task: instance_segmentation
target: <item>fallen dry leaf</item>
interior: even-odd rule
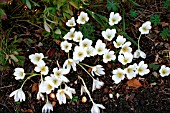
[[[32,87],[31,93],[32,92],[38,92],[38,84],[36,83],[34,83]]]
[[[21,109],[22,112],[25,113],[32,113],[34,112],[30,109],[25,110]]]
[[[127,84],[129,87],[133,87],[138,88],[142,86],[142,84],[136,79],[134,78],[130,80],[128,82],[127,80]]]

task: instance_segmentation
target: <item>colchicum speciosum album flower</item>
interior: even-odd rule
[[[124,65],[128,64],[126,63],[131,63],[133,58],[133,55],[130,53],[127,52],[122,55],[121,53],[118,57],[118,61],[122,63]]]
[[[116,29],[106,29],[106,31],[102,31],[102,35],[104,38],[105,39],[109,41],[110,41],[114,38],[116,33]]]
[[[124,70],[120,69],[122,68],[118,68],[115,70],[113,70],[112,75],[113,73],[112,80],[115,80],[113,81],[117,84],[122,80],[125,78],[125,74]]]
[[[164,77],[170,75],[170,68],[165,66],[166,65],[162,65],[159,71],[161,77]]]
[[[119,54],[123,54],[127,52],[130,53],[132,52],[132,48],[130,47],[131,43],[132,42],[125,42],[127,43],[123,44],[119,53]]]
[[[15,72],[12,74],[14,75],[16,80],[23,79],[24,79],[25,75],[24,70],[23,68],[15,68]]]
[[[85,48],[91,47],[92,43],[92,41],[88,39],[85,39],[79,42],[80,47]]]
[[[44,55],[41,53],[37,53],[29,55],[29,58],[33,64],[38,65],[45,65],[45,62],[43,61]]]
[[[12,92],[9,96],[10,97],[14,96],[14,98],[15,102],[20,101],[20,102],[25,101],[25,97],[26,99],[25,94],[22,89],[21,87],[20,89],[18,89]]]
[[[48,66],[43,65],[39,65],[37,66],[33,69],[37,72],[39,72],[43,75],[47,75],[49,71]]]
[[[72,67],[75,72],[76,70],[76,63],[72,58],[71,60],[70,58],[66,60],[63,65],[63,68],[68,70],[70,73],[71,67]]]
[[[66,22],[66,24],[69,28],[70,27],[76,26],[75,19],[73,16],[71,19]]]
[[[75,31],[75,38],[74,36],[73,41],[78,42],[80,42],[82,40],[83,36],[83,34],[79,31]]]
[[[148,65],[143,63],[145,62],[143,61],[142,61],[138,64],[137,69],[137,73],[142,76],[149,73],[150,71],[151,70],[147,69]]]
[[[92,92],[97,89],[100,89],[104,84],[104,82],[100,81],[99,81],[98,77],[97,79],[93,79],[93,81]]]
[[[117,48],[122,47],[122,45],[126,42],[126,38],[123,38],[123,36],[119,35],[116,40],[117,41],[113,41],[114,47]]]
[[[42,86],[43,90],[41,90],[43,93],[50,94],[53,89],[54,91],[54,87],[53,83],[52,83],[48,81],[44,81],[43,83],[42,81]]]
[[[137,49],[134,53],[134,58],[137,58],[142,57],[144,60],[146,58],[146,54],[142,51],[139,49]]]
[[[98,39],[95,46],[96,53],[99,55],[103,55],[107,50],[106,48],[106,44],[104,43],[99,39]]]
[[[49,101],[47,102],[46,103],[43,107],[42,109],[42,113],[50,113],[50,111],[53,111],[53,106],[52,105]]]
[[[93,103],[93,105],[91,109],[91,113],[100,113],[100,109],[98,108],[105,109],[105,107],[101,104],[99,104]]]
[[[111,12],[110,14],[109,21],[109,25],[112,26],[116,24],[118,24],[118,22],[120,22],[122,18],[119,13],[117,13]]]
[[[103,58],[103,62],[106,63],[109,61],[117,59],[115,58],[117,57],[113,54],[116,52],[112,51],[106,50],[108,51],[104,53]]]
[[[79,46],[76,46],[74,49],[73,55],[73,59],[76,60],[80,61],[84,60],[84,59],[86,56],[86,51],[83,50],[85,49]]]
[[[47,76],[45,77],[45,81],[49,82],[50,84],[51,82],[51,86],[52,84],[54,88],[58,88],[61,84],[62,82],[63,81],[53,75],[51,76]]]
[[[96,55],[95,48],[91,46],[87,48],[85,48],[86,53],[86,57],[96,56],[94,55]]]
[[[88,14],[82,11],[78,17],[77,22],[79,24],[85,24],[85,21],[86,23],[89,19]]]
[[[137,75],[136,70],[137,64],[136,63],[132,65],[130,65],[126,68],[124,69],[126,76],[128,79],[133,79],[131,78],[136,77],[136,73]]]
[[[62,43],[61,41],[61,49],[65,51],[67,53],[71,50],[72,44],[73,43],[68,43],[67,41],[63,41]]]
[[[153,27],[151,27],[151,23],[152,22],[148,21],[144,23],[143,23],[141,27],[140,26],[139,30],[141,33],[142,34],[149,34],[149,30]]]
[[[63,37],[64,39],[73,40],[75,37],[75,28],[71,28],[70,31],[71,32],[69,32]]]
[[[97,65],[93,67],[92,68],[91,74],[94,75],[92,76],[96,75],[100,76],[105,74],[104,69],[102,65]]]

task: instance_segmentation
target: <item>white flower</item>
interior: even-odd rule
[[[73,40],[75,37],[75,28],[71,28],[70,31],[71,32],[69,32],[63,37],[64,39]]]
[[[165,66],[166,65],[162,65],[160,70],[159,71],[160,74],[162,78],[163,77],[170,75],[170,68]]]
[[[124,70],[126,75],[128,79],[133,79],[131,78],[136,77],[136,73],[137,75],[136,70],[137,64],[136,63],[132,65],[130,65],[126,68]]]
[[[147,69],[148,65],[143,63],[145,62],[143,61],[142,61],[138,64],[137,69],[137,73],[142,76],[149,73],[150,71],[151,70]]]
[[[43,83],[42,81],[42,85],[41,89],[42,87],[41,92],[45,93],[50,94],[53,89],[54,91],[54,87],[53,83],[52,83],[48,81],[44,81]]]
[[[52,84],[55,88],[59,88],[57,87],[60,86],[62,82],[63,81],[53,75],[51,76],[49,76],[45,77],[45,81],[49,82],[50,84],[51,82],[51,86]]]
[[[12,92],[9,97],[15,96],[14,97],[15,102],[20,101],[20,102],[25,101],[25,94],[22,89],[21,87],[20,89],[18,89]]]
[[[123,36],[119,35],[116,40],[116,43],[114,40],[113,43],[116,49],[117,48],[122,47],[122,45],[126,42],[126,38],[123,38]]]
[[[91,46],[92,45],[92,41],[88,39],[83,39],[85,40],[80,41],[79,45],[81,46],[79,47],[86,48],[87,48]]]
[[[49,70],[48,66],[42,65],[38,65],[40,66],[37,66],[33,69],[37,72],[39,72],[43,75],[47,75],[49,71]]]
[[[93,79],[93,81],[92,92],[97,89],[100,89],[104,84],[104,82],[99,81],[98,77],[97,79]]]
[[[70,27],[76,26],[75,19],[73,16],[71,19],[66,22],[66,24],[69,28]]]
[[[63,68],[68,70],[70,73],[71,66],[75,72],[76,70],[76,62],[72,59],[68,59],[64,62],[63,67]]]
[[[67,53],[71,50],[72,44],[73,43],[68,43],[67,41],[63,41],[62,43],[61,41],[61,49],[65,51]]]
[[[15,68],[15,72],[12,74],[14,75],[16,80],[23,79],[24,79],[25,75],[24,70],[23,68]]]
[[[119,54],[123,54],[127,52],[130,53],[132,52],[132,48],[130,47],[131,43],[132,42],[125,42],[127,43],[123,44],[121,49],[119,53]]]
[[[88,14],[82,11],[78,17],[77,22],[79,24],[85,24],[85,21],[86,23],[89,19]]]
[[[50,113],[50,111],[53,111],[53,107],[51,103],[49,102],[48,102],[43,106],[42,111],[42,113]]]
[[[38,92],[37,95],[36,99],[40,100],[41,98],[44,102],[44,97],[42,93],[40,92]]]
[[[107,51],[106,46],[105,42],[104,44],[99,38],[96,43],[95,48],[96,54],[101,55],[102,55]]]
[[[93,103],[93,105],[91,109],[91,113],[100,113],[100,109],[98,108],[105,109],[105,107],[101,104],[99,104]]]
[[[149,34],[149,30],[153,27],[151,27],[151,23],[152,22],[148,21],[144,23],[143,23],[141,27],[140,26],[139,30],[141,33],[142,34]]]
[[[104,69],[102,65],[97,65],[93,67],[92,68],[91,74],[94,76],[95,73],[97,75],[100,76],[105,74]]]
[[[63,104],[66,104],[66,95],[71,99],[72,99],[72,93],[67,90],[64,89],[59,89],[56,95],[57,99],[59,102],[60,105],[63,103]],[[67,94],[65,95],[65,94]]]
[[[119,24],[117,23],[120,22],[122,18],[119,13],[115,13],[114,15],[114,12],[111,12],[110,14],[109,21],[109,25],[112,26],[115,24]]]
[[[84,59],[86,56],[86,51],[83,50],[85,49],[79,46],[76,46],[74,49],[73,56],[74,61],[75,60],[79,60],[80,61],[84,60]]]
[[[80,42],[82,40],[83,36],[83,34],[79,31],[75,31],[75,38],[74,36],[73,41],[78,42]]]
[[[70,87],[66,85],[65,86],[65,90],[71,93],[72,94],[76,94],[76,93],[75,89]]]
[[[44,55],[41,53],[37,53],[29,55],[29,58],[33,64],[38,65],[45,65],[45,63],[42,59],[44,58]]]
[[[133,58],[133,55],[130,53],[126,53],[128,52],[124,53],[122,56],[121,53],[118,57],[118,61],[122,63],[124,65],[128,64],[126,63],[131,63]]]
[[[95,56],[96,55],[95,48],[91,46],[87,48],[85,48],[86,53],[86,57]]]
[[[51,76],[54,76],[65,82],[69,82],[68,77],[67,79],[64,75],[69,73],[68,69],[59,68],[58,70],[58,68],[54,68],[53,71],[54,74],[51,74]]]
[[[146,54],[142,51],[139,49],[137,49],[134,53],[134,58],[137,58],[141,57],[145,59],[146,58]]]
[[[109,61],[117,59],[115,58],[117,57],[113,54],[116,52],[112,51],[106,50],[108,51],[104,53],[103,58],[103,62],[106,63]]]
[[[114,70],[113,70],[112,74],[113,72],[112,81],[113,79],[116,84],[117,84],[126,77],[123,75],[125,74],[124,70],[120,69],[122,68],[116,68],[118,69]]]
[[[102,31],[102,35],[106,40],[110,41],[114,38],[116,33],[116,29],[106,29],[106,31]]]

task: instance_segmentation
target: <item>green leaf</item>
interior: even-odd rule
[[[31,9],[31,5],[29,0],[26,0],[26,4],[29,9]]]
[[[140,7],[140,5],[133,0],[128,0],[130,3],[136,6]]]
[[[157,70],[159,69],[160,65],[156,64],[152,64],[154,63],[150,64],[149,63],[149,68],[150,68],[156,71]]]
[[[132,9],[130,11],[130,16],[134,18],[136,18],[138,14],[138,12],[136,10]]]
[[[73,97],[70,101],[70,102],[74,102],[78,101],[78,96],[73,96]]]
[[[72,6],[78,10],[79,10],[81,6],[79,4],[80,0],[70,0],[69,2]]]
[[[150,21],[155,25],[156,25],[160,24],[160,20],[161,22],[159,15],[157,14],[155,14],[150,17]]]
[[[163,7],[169,7],[170,5],[170,0],[167,0],[163,2]]]
[[[160,34],[163,38],[167,38],[170,37],[170,29],[168,28],[164,28],[163,31],[162,30]]]
[[[107,7],[108,11],[110,11],[117,12],[120,6],[119,7],[119,3],[114,0],[107,0]]]

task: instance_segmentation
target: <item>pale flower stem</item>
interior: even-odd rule
[[[68,53],[68,60],[70,58],[69,51]]]
[[[138,49],[140,49],[140,48],[139,44],[140,40],[142,34],[141,33],[138,39]]]
[[[39,75],[41,74],[35,74],[31,75],[25,79],[21,86],[21,90],[22,88],[26,82],[26,81],[35,76]]]
[[[78,64],[89,76],[93,79],[94,79],[92,75],[80,64]]]
[[[46,102],[48,103],[49,102],[47,93],[46,95],[46,100],[47,98]]]
[[[77,77],[80,78],[84,86],[87,90],[86,92],[88,95],[93,104],[94,104],[94,102],[90,94],[89,90],[88,90],[83,78],[79,76]]]
[[[60,67],[60,66],[57,59],[57,65],[59,69]]]
[[[79,63],[81,64],[88,67],[92,68],[94,66],[90,66],[84,63]]]

